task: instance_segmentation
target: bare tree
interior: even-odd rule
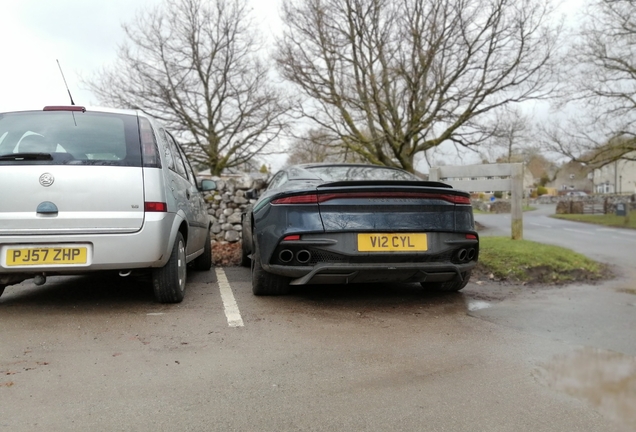
[[[332,135],[327,131],[319,129],[310,129],[300,136],[294,139],[290,147],[287,163],[289,165],[304,163],[337,162],[363,162],[362,158],[342,144],[338,139],[334,139]]]
[[[177,132],[184,141],[186,150],[196,163],[210,167],[212,173],[218,175],[225,169],[240,166],[257,154],[262,155],[272,142],[276,142],[286,128],[285,116],[288,107],[271,83],[270,72],[263,58],[262,42],[249,15],[249,9],[244,0],[166,0],[164,4],[153,9],[140,11],[133,22],[123,26],[128,40],[118,51],[118,59],[114,65],[103,70],[86,83],[102,102],[119,107],[139,109],[161,119]]]
[[[558,107],[567,112],[574,112],[567,121],[552,124],[544,132],[552,149],[575,160],[599,167],[620,160],[636,160],[636,2],[632,0],[595,0],[589,5],[570,55],[572,62],[569,66],[571,73],[569,98]]]
[[[523,153],[525,148],[529,148],[532,135],[532,125],[529,118],[518,109],[510,109],[504,111],[497,119],[496,125],[493,131],[491,142],[493,146],[504,150],[504,160],[509,163],[513,161],[513,155]]]
[[[302,114],[328,130],[348,147],[372,163],[401,167],[413,173],[414,157],[445,142],[453,143],[460,148],[475,148],[490,136],[484,120],[493,109],[507,105],[546,97],[552,90],[556,47],[560,26],[552,24],[550,5],[543,0],[286,0],[283,5],[284,34],[277,42],[276,60],[283,76],[295,84],[307,98],[301,108]]]

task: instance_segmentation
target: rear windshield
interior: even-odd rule
[[[321,166],[305,167],[308,171],[316,175],[324,181],[352,181],[375,180],[398,181],[416,181],[420,179],[407,172],[400,170],[377,166],[368,166],[342,165],[340,166]]]
[[[0,114],[0,165],[31,164],[54,164],[141,166],[141,155],[137,117],[133,115],[94,112],[68,111],[32,111]]]

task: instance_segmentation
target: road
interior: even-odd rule
[[[534,291],[520,299],[513,299],[499,303],[495,307],[477,311],[474,315],[502,325],[511,326],[527,332],[580,344],[619,352],[634,356],[636,352],[636,270],[634,266],[633,250],[636,245],[636,231],[631,230],[607,228],[599,226],[550,218],[549,214],[554,214],[554,206],[541,206],[538,210],[524,213],[524,239],[565,247],[599,261],[610,264],[617,275],[617,279],[598,285],[569,286],[548,291]],[[480,215],[476,216],[477,221],[486,226],[481,235],[510,235],[510,215]]]
[[[547,289],[531,288],[512,297],[493,300],[488,291],[501,288],[473,283],[458,295],[434,295],[423,291],[416,285],[305,286],[284,297],[253,297],[247,268],[226,268],[189,275],[186,300],[180,305],[154,305],[148,285],[132,278],[100,277],[53,278],[41,288],[29,282],[8,289],[0,299],[0,431],[130,431],[389,431],[636,431],[636,366],[633,334],[636,296],[618,290],[630,279],[620,278],[602,285]],[[533,237],[528,216],[526,234]],[[564,233],[554,229],[553,238]]]
[[[523,223],[524,239],[565,247],[585,255],[595,260],[612,264],[617,266],[623,271],[629,272],[631,276],[636,276],[636,269],[633,252],[636,245],[636,230],[614,228],[550,218],[549,216],[555,213],[555,205],[539,205],[536,211],[523,212]],[[511,230],[510,214],[476,214],[475,219],[488,227],[481,235],[497,235],[510,236]]]

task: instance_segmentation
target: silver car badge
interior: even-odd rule
[[[42,186],[47,187],[51,186],[54,182],[54,178],[52,174],[48,173],[44,173],[39,177],[39,181]]]

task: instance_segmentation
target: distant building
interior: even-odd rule
[[[619,160],[594,170],[593,175],[593,182],[594,192],[604,194],[611,194],[615,193],[622,194],[631,194],[636,193],[636,161],[623,160]],[[629,156],[636,157],[636,153]]]
[[[592,193],[594,188],[594,184],[592,180],[592,169],[589,167],[578,162],[568,162],[561,166],[554,179],[549,185],[561,193],[566,193],[569,191],[583,191],[587,193]]]

